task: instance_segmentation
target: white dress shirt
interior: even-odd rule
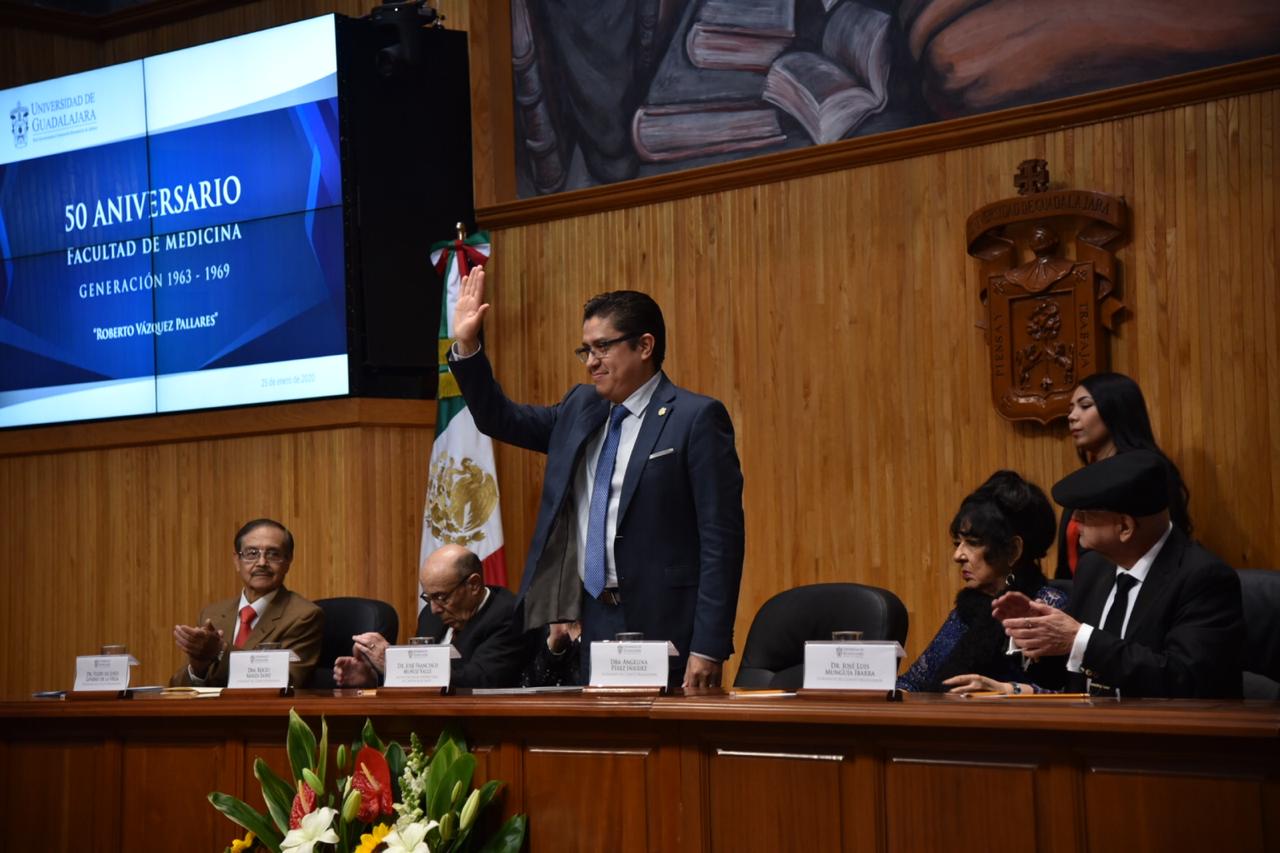
[[[1133,607],[1145,580],[1157,556],[1172,532],[1172,524],[1169,524],[1162,536],[1133,566],[1127,569],[1116,566],[1116,578],[1126,572],[1136,581],[1129,590],[1125,616],[1121,632],[1122,639],[1127,632],[1127,628],[1133,613]],[[1073,643],[1066,665],[1067,670],[1071,672],[1082,672],[1083,658],[1093,631],[1095,627],[1087,624],[1081,624]],[[1107,616],[1115,603],[1115,592],[1117,587],[1113,586],[1099,618],[1100,624],[1105,624]]]

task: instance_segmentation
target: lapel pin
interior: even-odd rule
[[[659,408],[658,413],[659,417],[665,416],[668,410],[665,406]]]

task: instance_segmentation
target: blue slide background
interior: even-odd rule
[[[36,388],[101,379],[118,379],[346,353],[345,300],[337,98],[314,102],[0,167],[0,390]],[[242,193],[238,204],[66,233],[64,205],[85,200],[92,223],[94,203],[113,195],[231,176],[239,176]],[[93,329],[211,315],[217,315],[214,327],[99,341]],[[66,247],[134,239],[139,250],[131,257],[68,266]],[[170,236],[189,242],[209,227],[238,222],[240,239],[142,253],[142,238],[151,236],[163,248]],[[163,286],[122,294],[81,298],[82,284],[149,274],[158,277]],[[207,267],[228,268],[226,278],[210,278]],[[172,283],[190,272],[189,283]]]

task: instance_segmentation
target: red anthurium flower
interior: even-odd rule
[[[298,781],[298,791],[293,801],[290,816],[290,829],[301,829],[301,819],[316,809],[316,794],[306,782]]]
[[[361,822],[371,823],[381,816],[393,813],[393,799],[389,767],[384,756],[375,749],[367,746],[361,749],[356,758],[352,781],[353,786],[360,792],[361,800],[357,817]]]

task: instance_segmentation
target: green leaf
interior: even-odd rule
[[[294,791],[293,787],[276,774],[262,758],[256,758],[254,765],[254,775],[261,784],[263,796],[272,819],[282,834],[288,831]]]
[[[394,801],[401,802],[400,784],[407,761],[407,756],[399,743],[393,742],[387,746],[385,754],[389,769],[392,782]]]
[[[250,831],[273,853],[279,853],[283,837],[266,817],[251,808],[241,800],[220,792],[214,792],[207,795],[211,804],[233,822]]]
[[[527,826],[527,815],[517,814],[506,821],[481,849],[478,853],[519,853],[525,837]]]
[[[489,802],[499,791],[502,788],[503,782],[496,779],[491,779],[484,784],[480,786],[480,811],[483,812],[485,806],[488,806]]]
[[[456,745],[449,741],[443,741],[437,747],[427,768],[423,788],[424,802],[423,806],[429,818],[437,820],[441,810],[437,804],[441,798],[441,791],[451,791],[452,784],[445,788],[445,781],[453,764],[458,756]]]
[[[367,718],[362,731],[362,736],[364,745],[372,747],[380,752],[384,751],[384,747],[374,730],[371,720]]]
[[[432,819],[438,820],[446,813],[452,811],[452,795],[455,785],[461,782],[464,788],[469,789],[476,764],[476,759],[471,753],[465,753],[450,764],[428,799],[428,816]]]
[[[465,740],[457,726],[452,724],[447,726],[441,731],[436,744],[435,753],[447,745],[451,746],[456,754],[468,751]]]
[[[323,787],[326,778],[328,745],[329,740],[328,735],[327,721],[322,715],[322,732],[318,747],[318,753],[315,768],[315,773]],[[317,791],[318,794],[323,791]]]
[[[315,764],[316,741],[314,733],[296,712],[291,707],[289,721],[287,741],[287,748],[294,780],[302,781],[302,768],[313,768]]]
[[[475,811],[476,815],[471,824],[461,831],[455,845],[455,849],[462,850],[468,849],[467,843],[470,836],[477,827],[483,825],[478,816],[483,814],[486,807],[505,783],[497,780],[490,780],[477,790],[477,805]]]

